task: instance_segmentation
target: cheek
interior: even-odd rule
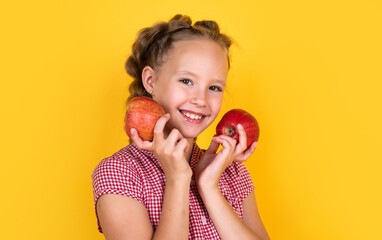
[[[169,101],[173,102],[177,102],[182,101],[180,100],[187,98],[185,97],[189,95],[188,94],[187,91],[186,91],[181,88],[176,88],[178,89],[174,89],[171,95],[170,94],[168,95],[170,100]]]
[[[212,96],[210,102],[211,110],[215,116],[216,117],[219,113],[222,105],[223,97],[221,96]]]
[[[165,91],[162,97],[162,105],[166,111],[167,112],[169,112],[174,109],[180,106],[177,106],[182,103],[186,95],[185,92],[180,89],[167,89],[167,91]]]

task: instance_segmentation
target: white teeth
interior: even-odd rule
[[[184,113],[184,115],[192,119],[194,119],[198,120],[202,118],[203,117],[198,115],[187,113],[188,112]]]

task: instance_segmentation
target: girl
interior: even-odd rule
[[[269,239],[258,212],[254,192],[254,188],[248,171],[243,163],[254,151],[257,143],[252,144],[246,151],[246,133],[239,125],[240,138],[238,143],[232,138],[225,136],[214,136],[209,147],[206,151],[200,149],[195,142],[196,137],[215,120],[221,108],[228,70],[230,66],[229,51],[232,41],[227,35],[221,33],[215,21],[199,21],[193,24],[188,16],[176,15],[168,22],[161,22],[140,31],[136,40],[132,47],[132,53],[126,63],[126,70],[134,79],[130,87],[130,99],[137,96],[148,96],[157,101],[167,113],[155,124],[153,141],[142,141],[134,128],[131,132],[132,143],[99,163],[92,174],[95,209],[100,233],[104,233],[106,240],[126,239]],[[221,144],[222,149],[217,151]]]

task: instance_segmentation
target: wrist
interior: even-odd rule
[[[166,176],[165,184],[166,182],[166,186],[180,187],[189,186],[191,182],[191,177],[193,176],[184,175],[184,176],[173,178],[167,178]]]
[[[196,184],[199,192],[201,196],[208,194],[220,193],[220,190],[218,186],[218,182],[214,183],[208,183],[201,181],[197,181]]]
[[[204,174],[196,174],[195,178],[196,184],[199,190],[199,191],[204,190],[208,191],[209,190],[218,189],[218,186],[219,178],[217,178],[206,173],[202,173]]]

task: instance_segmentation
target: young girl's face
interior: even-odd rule
[[[174,47],[170,50],[164,62],[153,79],[153,99],[159,103],[171,117],[166,126],[165,132],[168,134],[173,128],[178,129],[185,138],[195,138],[211,124],[216,118],[221,108],[228,70],[227,54],[225,50],[215,42],[205,39],[199,39],[197,40],[183,40],[174,43]]]

